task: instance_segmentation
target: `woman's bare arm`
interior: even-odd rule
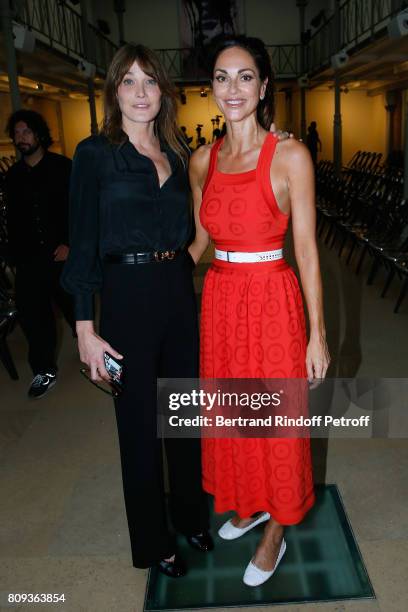
[[[310,327],[310,337],[307,351],[306,364],[309,379],[318,378],[324,378],[330,361],[327,345],[323,311],[323,295],[316,236],[315,178],[313,164],[308,150],[302,143],[295,141],[287,141],[285,145],[287,154],[287,172],[291,211],[295,253],[308,312]]]
[[[193,198],[195,226],[196,232],[194,240],[189,247],[189,251],[195,263],[199,263],[198,262],[209,245],[210,239],[208,234],[201,224],[199,215],[202,199],[202,193],[208,171],[211,146],[206,145],[201,147],[194,152],[191,158],[189,168],[189,174],[190,182]]]

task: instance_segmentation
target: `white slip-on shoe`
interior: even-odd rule
[[[246,527],[242,528],[235,527],[230,520],[223,524],[221,528],[219,529],[218,534],[222,539],[228,540],[232,540],[237,539],[256,526],[270,519],[270,515],[268,512],[264,512],[255,520]]]
[[[243,578],[243,582],[248,586],[256,587],[262,584],[268,580],[274,573],[285,552],[286,548],[286,543],[284,539],[282,540],[280,548],[276,562],[274,568],[270,571],[266,571],[262,570],[255,565],[251,560],[248,565],[245,571]]]

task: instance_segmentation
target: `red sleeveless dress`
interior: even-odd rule
[[[231,263],[214,259],[205,279],[202,299],[200,373],[201,378],[307,378],[305,359],[307,345],[302,297],[295,274],[284,259],[258,263]],[[315,502],[309,438],[244,438],[225,439],[203,438],[203,488],[215,497],[215,511],[221,513],[234,509],[242,519],[260,511],[268,511],[275,520],[284,525],[299,523]],[[270,182],[270,166],[277,142],[275,135],[268,134],[262,147],[256,170],[228,175],[217,170],[217,155],[222,139],[212,146],[209,169],[200,212],[201,223],[210,235],[216,247],[222,250],[248,252],[272,250],[282,248],[290,217],[279,210]]]

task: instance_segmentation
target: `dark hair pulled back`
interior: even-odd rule
[[[257,109],[257,118],[259,122],[264,129],[269,131],[275,113],[274,90],[274,74],[270,56],[262,40],[254,37],[248,37],[244,35],[222,37],[215,40],[211,56],[211,75],[213,75],[216,62],[220,54],[227,49],[235,47],[240,47],[249,53],[252,57],[258,70],[261,81],[268,79],[264,98],[260,100]]]

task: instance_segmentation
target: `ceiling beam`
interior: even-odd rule
[[[367,95],[370,97],[378,95],[387,92],[387,91],[408,89],[408,78],[404,80],[399,79],[380,86],[368,90]]]

